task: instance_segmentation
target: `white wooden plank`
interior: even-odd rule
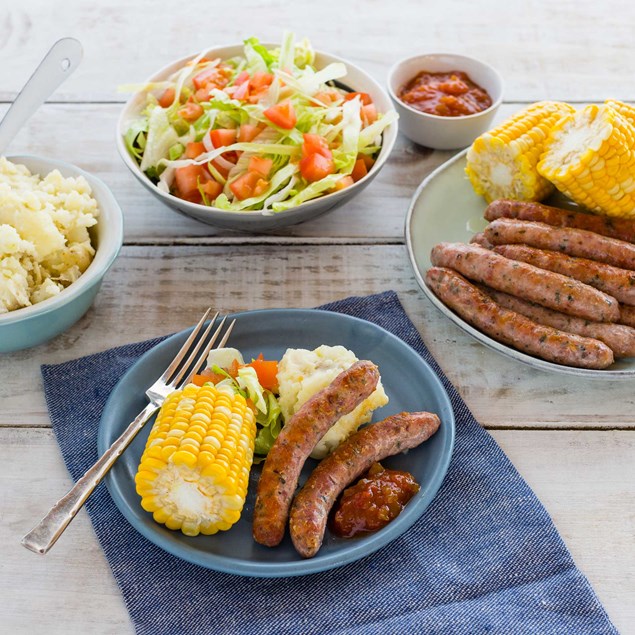
[[[71,329],[50,343],[31,350],[0,356],[0,425],[49,425],[38,371],[40,364],[60,362],[115,346],[176,331],[194,323],[210,301],[222,312],[278,307],[310,307],[352,295],[362,295],[396,289],[404,306],[436,358],[481,423],[488,427],[634,427],[635,400],[631,382],[590,381],[534,370],[491,351],[462,333],[432,306],[415,283],[403,245],[329,246],[232,245],[203,247],[125,247],[104,284],[93,308]]]
[[[629,53],[633,54],[632,29],[635,7],[621,0],[611,0],[602,3],[538,0],[520,5],[502,0],[429,4],[414,0],[405,0],[397,4],[356,0],[343,4],[334,0],[323,0],[318,7],[312,2],[281,3],[270,0],[255,0],[233,4],[228,18],[226,2],[194,0],[179,8],[146,0],[131,3],[124,0],[112,0],[87,9],[82,0],[67,0],[62,4],[41,0],[25,0],[19,3],[7,3],[0,28],[0,63],[4,71],[0,99],[12,99],[53,41],[64,35],[78,37],[85,47],[84,63],[55,96],[57,100],[122,100],[115,88],[122,83],[139,82],[170,61],[214,44],[238,42],[253,34],[264,40],[279,41],[284,28],[309,37],[315,47],[344,57],[361,66],[383,83],[389,68],[396,59],[420,53],[448,51],[476,56],[496,66],[506,81],[506,99],[519,101],[555,98],[586,100],[610,97],[635,98],[635,87],[624,79],[629,71]]]
[[[133,632],[124,605],[86,515],[83,511],[48,555],[40,558],[19,546],[19,539],[71,483],[51,430],[1,429],[0,434],[0,463],[6,476],[3,491],[3,521],[0,525],[0,560],[3,564],[3,574],[0,578],[0,617],[5,633],[70,633],[121,634]],[[494,436],[550,512],[577,564],[587,576],[617,628],[625,634],[635,629],[635,605],[633,597],[635,562],[635,520],[631,511],[635,505],[633,456],[635,440],[630,432],[577,432],[495,431]]]

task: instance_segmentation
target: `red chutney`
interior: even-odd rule
[[[492,99],[486,91],[471,80],[465,72],[459,71],[454,71],[435,73],[422,71],[399,90],[399,98],[409,106],[422,112],[439,116],[456,117],[474,114],[487,109],[492,105]]]
[[[345,490],[342,495],[331,522],[331,530],[338,536],[349,538],[361,533],[368,533],[382,528],[399,515],[405,505],[420,488],[410,473],[401,471],[385,469],[378,463],[374,463],[364,477],[355,484]]]

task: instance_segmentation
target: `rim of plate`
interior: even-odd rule
[[[174,556],[202,567],[226,573],[259,578],[271,578],[306,575],[337,568],[352,563],[377,551],[402,535],[420,518],[434,499],[445,478],[453,453],[455,437],[455,421],[454,410],[449,396],[440,379],[423,357],[408,344],[382,327],[366,320],[345,314],[317,309],[262,309],[231,314],[227,318],[240,320],[241,316],[252,315],[257,317],[282,313],[313,317],[324,314],[336,320],[342,319],[380,330],[395,344],[408,350],[421,364],[445,405],[447,416],[442,420],[447,437],[441,453],[439,468],[427,485],[422,496],[404,509],[395,520],[379,531],[326,556],[303,560],[280,562],[257,562],[242,560],[208,552],[201,561],[201,551],[182,543],[175,543],[151,525],[138,523],[131,507],[110,473],[104,479],[107,489],[116,506],[133,528],[151,542]],[[102,452],[107,447],[109,439],[102,423],[103,417],[115,395],[115,390],[136,372],[137,366],[159,349],[170,347],[175,339],[182,337],[194,327],[190,327],[168,337],[142,355],[126,372],[117,383],[106,402],[100,421],[97,440],[98,452]]]
[[[454,164],[462,160],[468,152],[468,148],[455,155],[434,170],[420,183],[411,199],[405,221],[405,239],[409,260],[418,284],[428,299],[433,305],[462,330],[487,347],[507,357],[537,369],[545,371],[597,380],[627,380],[635,377],[635,369],[611,370],[599,370],[579,368],[557,364],[525,354],[497,341],[473,327],[443,304],[428,287],[417,264],[412,237],[412,225],[416,207],[423,192],[430,183]]]

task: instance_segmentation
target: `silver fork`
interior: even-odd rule
[[[222,332],[227,318],[223,318],[208,343],[204,345],[219,314],[216,313],[200,338],[197,337],[211,311],[211,307],[204,314],[173,360],[163,374],[146,392],[149,402],[120,436],[98,460],[77,482],[66,495],[57,502],[35,528],[22,538],[21,545],[36,553],[46,554],[55,543],[100,482],[145,424],[160,407],[171,392],[190,382],[205,361],[209,352]],[[232,320],[217,347],[222,348],[226,343],[236,321]]]

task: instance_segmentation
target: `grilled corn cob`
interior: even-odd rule
[[[246,496],[250,469],[252,464],[256,427],[254,413],[243,397],[235,393],[231,388],[209,384],[199,387],[191,384],[167,397],[151,430],[135,479],[137,492],[142,498],[142,507],[153,514],[154,520],[187,535],[210,534],[229,529],[240,517]]]
[[[560,118],[574,111],[567,103],[543,101],[533,104],[513,116],[495,129],[485,133],[476,139],[468,151],[466,172],[477,194],[483,195],[488,202],[500,198],[510,198],[515,200],[538,201],[543,199],[553,190],[553,186],[537,172],[536,167],[543,149],[543,145],[550,130]]]
[[[635,126],[616,109],[607,105],[590,105],[578,112],[563,119],[553,128],[545,145],[545,151],[538,165],[538,171],[561,191],[576,202],[592,211],[615,217],[635,217]]]

